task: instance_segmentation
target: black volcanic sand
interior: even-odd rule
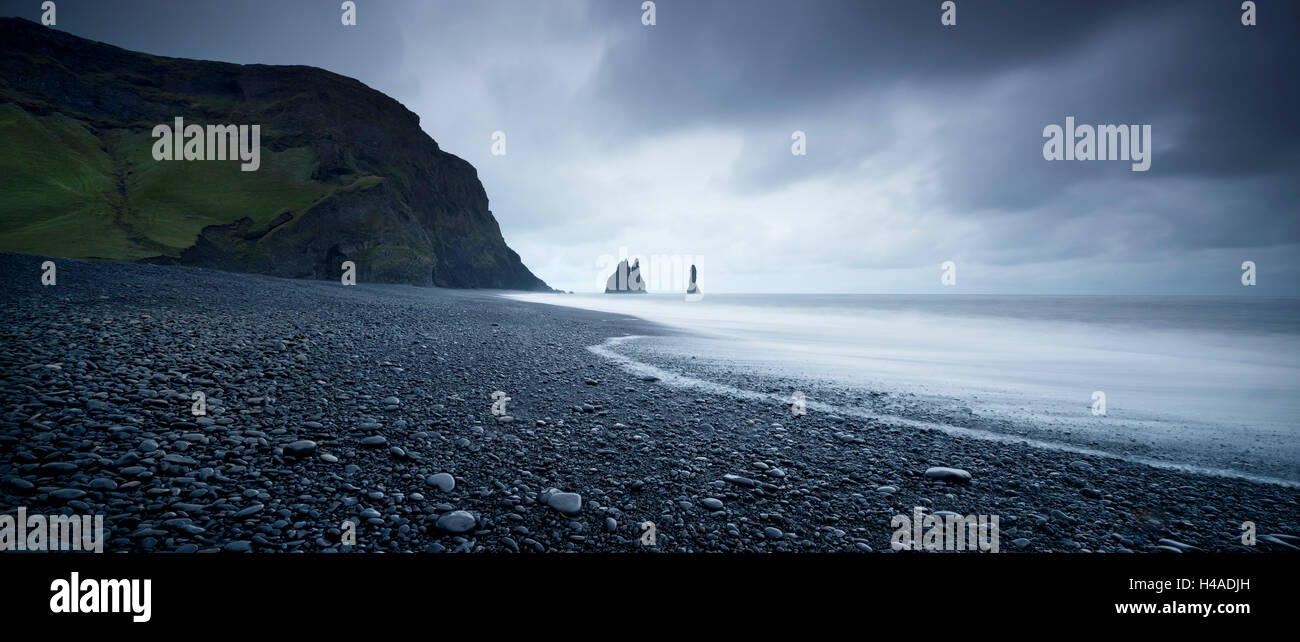
[[[397,286],[287,280],[185,268],[58,259],[58,285],[40,286],[41,257],[4,253],[0,340],[0,512],[104,514],[108,551],[127,551],[890,551],[891,518],[917,507],[1000,517],[1002,551],[1289,551],[1296,542],[1298,489],[1211,477],[818,414],[792,418],[788,406],[673,388],[626,372],[585,349],[612,336],[667,333],[629,317],[504,300],[492,294]],[[960,467],[974,476],[966,485],[934,481],[923,476],[930,466]],[[508,424],[492,415],[492,392],[508,393]],[[1248,519],[1258,524],[1259,544],[1242,545],[1239,526]],[[356,522],[356,546],[339,544],[344,521]],[[642,546],[640,522],[655,523],[656,546]],[[192,415],[190,394],[206,394],[207,415]],[[577,498],[548,489],[581,495],[581,509],[569,516],[558,510]]]

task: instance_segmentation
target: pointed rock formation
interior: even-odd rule
[[[692,263],[690,273],[690,278],[686,292],[686,300],[689,302],[698,301],[702,299],[702,292],[697,283],[697,271],[696,266]]]
[[[609,294],[632,293],[646,293],[645,284],[641,277],[638,258],[630,266],[628,260],[624,259],[618,265],[615,271],[607,280],[605,293]]]

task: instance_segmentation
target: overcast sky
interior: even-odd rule
[[[345,28],[337,0],[57,1],[59,30],[152,54],[247,63],[312,65],[352,77],[395,98],[420,116],[423,127],[441,146],[477,167],[507,242],[552,287],[589,292],[597,287],[602,254],[700,255],[700,287],[711,292],[840,292],[1300,294],[1300,127],[1296,123],[1300,4],[1290,0],[1258,0],[1257,27],[1242,26],[1239,0],[1178,2],[957,0],[957,25],[940,25],[940,1],[658,0],[655,26],[643,26],[641,0],[357,0],[357,26]],[[1151,170],[1135,173],[1126,161],[1045,161],[1043,128],[1071,116],[1086,124],[1152,125]],[[4,13],[40,20],[39,0],[3,1]],[[957,287],[940,286],[942,262],[957,263]],[[1258,286],[1241,286],[1241,263],[1256,262]],[[506,156],[491,155],[492,132],[506,132]],[[806,156],[790,153],[795,130],[806,132]]]

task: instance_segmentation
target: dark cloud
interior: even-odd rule
[[[1239,2],[958,0],[958,26],[941,26],[939,0],[657,0],[657,26],[641,25],[641,0],[586,0],[438,2],[358,1],[361,29],[339,29],[336,0],[171,2],[59,0],[59,29],[150,53],[251,63],[309,64],[357,78],[407,104],[444,148],[470,159],[479,169],[508,240],[559,287],[586,287],[593,254],[693,229],[718,266],[762,254],[773,279],[845,269],[932,269],[936,253],[997,267],[1063,261],[1088,262],[1086,291],[1106,291],[1108,278],[1141,289],[1125,266],[1144,262],[1189,263],[1150,280],[1152,287],[1177,287],[1176,273],[1206,273],[1204,253],[1262,251],[1275,275],[1300,271],[1294,248],[1300,241],[1300,146],[1297,30],[1300,2],[1259,2],[1258,26],[1241,26]],[[1155,146],[1150,172],[1133,172],[1122,162],[1048,162],[1042,159],[1042,128],[1068,116],[1088,124],[1151,124]],[[510,134],[509,159],[487,156],[488,134],[499,128]],[[2,0],[3,13],[39,19],[39,2]],[[628,226],[630,212],[665,214],[655,227]],[[808,156],[790,156],[791,131],[807,132]],[[791,217],[799,220],[801,243],[784,241]]]
[[[596,2],[601,22],[616,35],[592,94],[617,97],[630,121],[677,126],[695,121],[715,122],[775,113],[798,114],[837,98],[856,95],[865,87],[886,88],[891,85],[933,82],[978,82],[979,77],[1002,69],[1062,57],[1095,29],[1121,17],[1131,2],[959,3],[959,26],[948,29],[939,24],[939,3],[839,1],[829,0],[795,3],[781,1],[661,0],[657,5],[658,24],[651,30],[641,26],[639,2]]]
[[[391,36],[404,16],[399,3],[357,0],[359,21],[366,29],[343,29],[340,21],[342,0],[231,0],[205,1],[123,0],[57,0],[57,29],[127,49],[164,56],[202,59],[247,64],[311,65],[359,79],[381,90],[373,82],[393,60],[400,60],[403,42]],[[20,17],[39,22],[41,17],[40,0],[0,0],[0,15]]]
[[[1266,175],[1300,163],[1300,128],[1289,123],[1298,106],[1296,27],[1300,13],[1294,3],[1267,3],[1260,26],[1242,27],[1238,6],[1232,3],[1122,2],[958,2],[958,26],[940,26],[938,3],[661,1],[657,4],[658,25],[650,30],[639,25],[639,3],[598,3],[600,18],[616,36],[590,92],[594,101],[605,102],[621,128],[649,136],[688,126],[762,126],[770,135],[745,143],[756,151],[740,170],[746,188],[769,189],[827,170],[839,170],[877,151],[874,142],[890,137],[872,104],[902,87],[922,90],[952,118],[942,139],[953,141],[944,169],[953,205],[969,210],[1028,207],[1042,202],[1072,182],[1114,172],[1114,165],[1051,165],[1041,162],[1041,126],[1075,115],[1081,123],[1155,123],[1158,140],[1167,145],[1153,165],[1154,177]],[[967,114],[968,99],[1009,74],[1033,78],[995,114]],[[807,129],[820,154],[794,163],[783,156],[791,129]],[[842,110],[847,103],[861,110],[856,124],[842,117],[819,132],[811,127],[822,113]]]

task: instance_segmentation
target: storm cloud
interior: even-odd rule
[[[59,1],[57,29],[147,53],[248,63],[313,65],[356,78],[406,104],[440,146],[476,165],[507,241],[536,274],[557,288],[593,290],[602,254],[699,254],[704,291],[938,292],[941,262],[956,261],[963,292],[1241,294],[1240,263],[1252,259],[1260,268],[1256,294],[1300,294],[1300,127],[1296,127],[1299,4],[1258,0],[1258,25],[1242,26],[1240,2],[957,1],[957,26],[940,25],[940,2],[858,1],[658,0],[655,26],[642,25],[641,0],[357,1],[358,26],[342,27],[338,1],[176,3]],[[1151,124],[1154,151],[1149,172],[1132,172],[1128,162],[1043,160],[1043,128],[1071,117],[1084,124]],[[39,20],[39,2],[4,2],[4,13]],[[806,133],[807,156],[790,154],[793,131]],[[507,155],[491,155],[492,132],[507,134]]]

